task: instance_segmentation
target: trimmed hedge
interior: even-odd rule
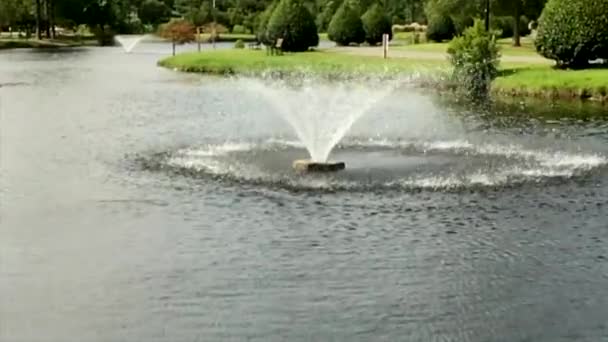
[[[456,34],[456,29],[453,21],[450,16],[443,14],[438,13],[429,18],[429,22],[426,33],[427,40],[431,41],[440,42],[444,40],[449,40],[453,38]]]
[[[535,47],[540,54],[547,58],[555,60],[559,67],[581,68],[587,66],[590,60],[601,58],[608,58],[608,1],[604,0],[549,0],[544,9],[539,20],[537,36],[535,42]]]
[[[328,27],[328,38],[340,45],[346,46],[352,43],[357,44],[364,43],[366,35],[360,15],[360,11],[358,7],[353,5],[347,0],[345,0],[334,15]]]
[[[389,34],[389,40],[392,39],[392,27],[389,19],[382,7],[378,4],[375,4],[361,17],[365,34],[365,40],[371,45],[376,45],[382,42],[382,34]]]
[[[299,52],[306,51],[311,47],[317,46],[319,42],[319,38],[316,25],[312,15],[304,4],[302,0],[281,0],[277,7],[270,18],[267,30],[267,37],[273,42],[280,38],[283,38],[282,50],[290,52]]]

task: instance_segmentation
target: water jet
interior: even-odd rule
[[[321,81],[313,77],[305,77],[293,79],[271,79],[269,83],[256,80],[241,81],[253,88],[274,106],[278,113],[293,130],[306,149],[309,155],[309,159],[301,159],[293,161],[292,166],[298,173],[315,172],[335,172],[345,169],[345,162],[328,162],[330,154],[334,148],[342,139],[358,119],[364,115],[376,104],[381,101],[392,92],[398,82],[375,81],[369,80],[364,83],[357,81],[333,83]]]
[[[123,35],[119,36],[116,36],[115,39],[123,48],[126,53],[130,53],[135,47],[135,46],[148,36],[149,35]]]

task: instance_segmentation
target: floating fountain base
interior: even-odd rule
[[[295,160],[293,163],[293,167],[296,171],[301,173],[316,172],[322,173],[329,172],[334,172],[339,171],[345,169],[345,162],[316,162],[309,160]]]

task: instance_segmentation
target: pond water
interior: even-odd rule
[[[372,106],[336,147],[330,157],[346,161],[348,170],[332,175],[297,176],[290,170],[292,160],[308,156],[271,98],[259,96],[267,86],[260,80],[215,78],[176,73],[156,67],[155,62],[171,50],[144,42],[128,55],[119,47],[45,51],[4,51],[0,53],[0,341],[594,341],[608,341],[608,124],[605,107],[540,104],[498,104],[487,110],[469,109],[405,84]]]

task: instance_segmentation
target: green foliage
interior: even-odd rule
[[[454,68],[453,74],[453,78],[456,83],[462,86],[463,90],[469,95],[476,96],[482,96],[487,94],[492,81],[497,77],[499,60],[499,51],[494,34],[493,32],[486,32],[484,23],[480,20],[476,20],[473,26],[466,29],[463,35],[453,39],[448,48],[448,52],[450,61]]]
[[[189,21],[182,19],[172,19],[167,23],[160,25],[159,30],[159,35],[162,37],[178,44],[181,44],[191,42],[195,40],[195,28]]]
[[[138,15],[142,23],[147,24],[151,24],[156,25],[167,20],[170,14],[170,10],[164,2],[157,0],[144,0],[138,10]]]
[[[431,41],[440,42],[444,40],[448,40],[453,38],[456,33],[456,29],[451,17],[442,13],[438,13],[429,18],[429,22],[426,33],[427,40]]]
[[[360,44],[365,41],[365,31],[363,27],[363,23],[360,17],[360,11],[358,5],[349,0],[345,0],[334,15],[328,27],[328,38],[339,45]]]
[[[246,27],[242,25],[234,25],[232,29],[232,33],[237,34],[245,34],[249,33]]]
[[[281,0],[277,7],[270,18],[267,29],[267,37],[273,42],[280,38],[283,38],[282,50],[290,52],[299,52],[306,51],[311,47],[317,46],[319,42],[319,38],[313,16],[311,14],[304,4],[302,0]]]
[[[95,28],[93,32],[100,46],[111,46],[115,44],[114,38],[115,36],[115,32],[107,25],[104,26]]]
[[[498,17],[493,17],[490,22],[491,22],[491,27],[493,30],[500,31],[499,38],[509,38],[514,36],[514,20],[513,16],[502,16]],[[524,36],[530,34],[530,30],[528,27],[529,22],[526,17],[522,16],[520,19],[519,30],[519,35]]]
[[[587,66],[590,60],[601,58],[608,58],[608,2],[604,0],[549,0],[539,20],[538,32],[535,44],[537,51],[545,57],[556,61],[558,66],[563,67],[581,68]]]
[[[275,0],[261,13],[258,25],[256,29],[256,37],[258,41],[263,43],[267,45],[272,43],[266,34],[269,21],[274,11],[279,4],[279,0]]]
[[[363,26],[365,33],[365,40],[371,45],[375,45],[382,42],[382,35],[386,33],[389,34],[389,39],[392,39],[392,32],[391,25],[390,21],[388,17],[385,13],[382,7],[378,4],[374,4],[362,17]]]
[[[245,45],[242,39],[239,39],[235,42],[234,47],[236,49],[242,49],[246,46]]]
[[[329,24],[341,3],[339,0],[328,0],[321,6],[321,10],[318,14],[315,21],[319,31],[323,32],[327,31]]]

